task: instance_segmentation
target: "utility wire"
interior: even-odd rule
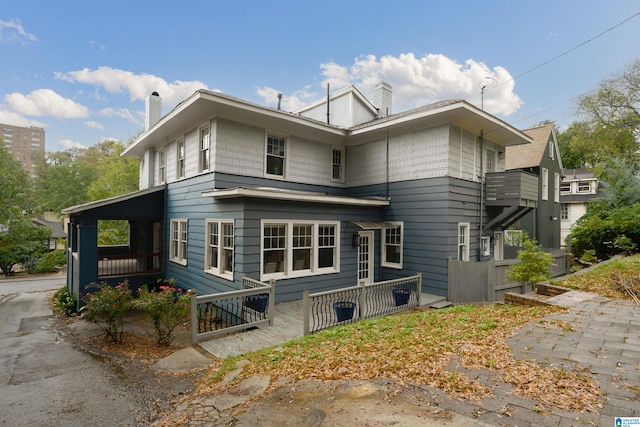
[[[591,42],[609,32],[622,25],[635,17],[640,15],[640,11],[636,13],[620,22],[606,30],[605,30],[593,37],[554,57],[510,79],[491,86],[486,88],[486,92],[492,90],[501,85],[508,83],[517,79],[542,67],[556,60],[561,57],[566,55],[579,48]]]

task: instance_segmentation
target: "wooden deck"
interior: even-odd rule
[[[303,323],[302,300],[296,300],[275,305],[274,325],[219,337],[197,344],[203,349],[215,357],[221,359],[284,344],[291,340],[303,337]],[[444,297],[422,293],[421,297],[422,307],[429,307],[444,300]]]

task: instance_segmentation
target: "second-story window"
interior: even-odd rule
[[[266,161],[266,174],[271,175],[275,175],[284,177],[286,155],[285,138],[269,135],[267,138]]]
[[[560,177],[559,173],[555,173],[554,176],[554,202],[559,203],[560,201]]]
[[[332,177],[331,177],[333,181],[344,182],[344,148],[333,148],[332,151]]]
[[[210,140],[210,129],[208,126],[200,129],[200,172],[209,170],[209,162]]]
[[[554,159],[554,145],[553,141],[549,141],[549,157],[552,159]]]
[[[185,145],[184,140],[177,141],[177,148],[176,152],[177,156],[177,178],[183,178],[185,175]]]
[[[571,183],[563,183],[565,182],[561,183],[561,193],[563,194],[567,194],[571,193]]]
[[[549,198],[549,176],[548,169],[544,168],[542,170],[541,181],[542,179],[541,188],[541,199],[544,200],[548,200]]]
[[[495,172],[496,170],[496,152],[492,150],[487,149],[485,153],[486,154],[485,159],[485,173],[491,172]]]
[[[166,181],[166,159],[165,150],[161,149],[158,154],[159,172],[158,177],[159,175],[159,182],[161,183],[165,183]]]

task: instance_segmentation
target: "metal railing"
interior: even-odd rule
[[[421,287],[422,277],[420,272],[415,276],[368,284],[361,282],[358,286],[311,294],[307,290],[303,294],[304,335],[338,325],[354,323],[361,319],[378,317],[409,310],[421,306]]]
[[[103,255],[97,258],[97,277],[117,276],[139,274],[159,273],[161,270],[161,264],[160,253],[148,253],[144,254]]]
[[[214,337],[255,327],[267,325],[273,325],[273,320],[275,293],[275,280],[271,280],[268,284],[246,277],[242,278],[241,290],[198,296],[196,292],[191,292],[191,315],[192,345]]]

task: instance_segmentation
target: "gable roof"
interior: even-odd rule
[[[522,132],[531,137],[534,141],[530,144],[513,146],[506,148],[505,169],[509,170],[535,167],[539,166],[544,156],[548,151],[548,144],[550,140],[554,143],[555,154],[562,169],[562,164],[555,135],[554,126],[550,124],[545,125],[524,130]]]

